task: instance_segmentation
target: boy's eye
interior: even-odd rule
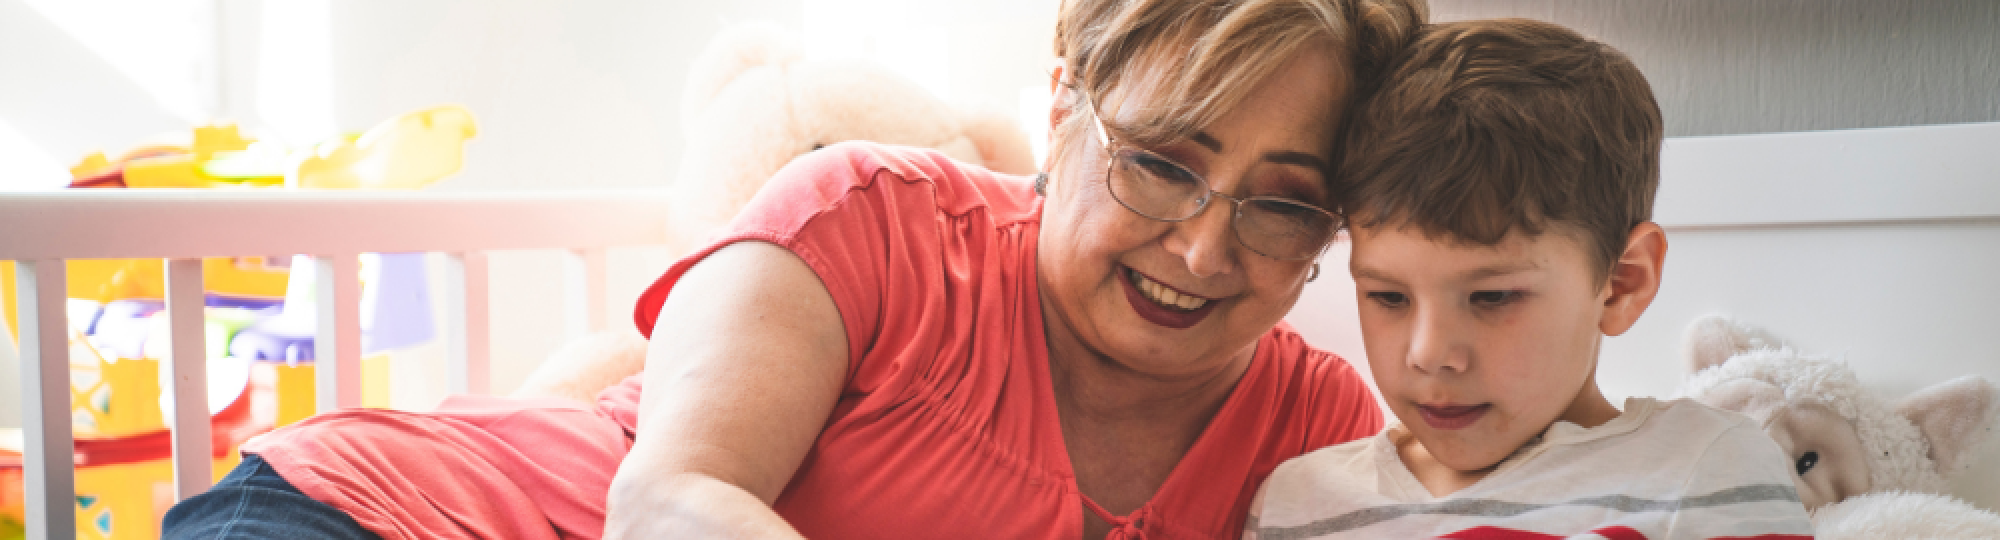
[[[1400,307],[1406,304],[1407,298],[1403,293],[1395,292],[1379,292],[1370,292],[1366,294],[1368,298],[1386,307]]]
[[[1508,304],[1518,299],[1522,293],[1518,291],[1478,291],[1471,294],[1469,299],[1472,304],[1482,306],[1495,307]]]

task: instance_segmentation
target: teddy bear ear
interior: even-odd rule
[[[972,142],[981,158],[981,164],[993,171],[1016,175],[1030,175],[1038,170],[1027,136],[1013,120],[1004,115],[984,110],[961,110],[958,114],[963,133]]]
[[[1940,474],[1949,477],[1970,465],[1993,439],[1996,417],[2000,415],[2000,401],[1993,383],[1978,375],[1966,375],[1921,390],[1905,398],[1897,404],[1896,411],[1916,425],[1930,444],[1930,456],[1936,464]]]
[[[744,73],[756,68],[769,66],[778,67],[789,65],[804,57],[801,47],[780,24],[769,22],[748,22],[725,27],[695,59],[689,70],[681,100],[681,119],[696,118],[701,111],[709,107],[720,91]]]
[[[1684,350],[1689,374],[1721,364],[1737,354],[1751,350],[1783,348],[1788,345],[1784,340],[1762,328],[1750,325],[1721,314],[1710,314],[1699,317],[1689,324],[1684,340]]]

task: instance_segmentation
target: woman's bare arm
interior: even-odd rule
[[[609,499],[606,538],[801,538],[770,506],[804,459],[835,403],[849,365],[845,329],[829,293],[809,267],[792,253],[769,243],[741,242],[716,251],[682,276],[664,304],[649,347],[635,444],[613,479]]]

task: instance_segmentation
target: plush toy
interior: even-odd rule
[[[736,213],[775,171],[796,157],[837,142],[857,140],[933,148],[956,159],[1010,174],[1027,175],[1037,170],[1025,134],[1005,115],[960,110],[882,66],[860,60],[809,59],[783,29],[771,23],[752,23],[726,28],[693,63],[682,98],[681,116],[687,144],[674,186],[671,240],[679,252],[698,244]]]
[[[859,60],[808,59],[782,28],[770,23],[752,23],[730,27],[717,36],[691,67],[682,101],[682,126],[687,142],[673,190],[668,247],[676,257],[698,246],[736,214],[769,177],[794,158],[840,141],[857,140],[933,148],[953,158],[1001,172],[1026,176],[1037,169],[1026,136],[1007,115],[958,109],[884,67]],[[542,363],[512,395],[521,396],[587,396],[617,380],[573,369],[579,365],[619,365],[636,372],[644,365],[645,341],[629,326],[623,325],[566,344]]]
[[[1951,539],[1987,539],[2000,538],[2000,515],[1980,509],[1950,496],[1907,492],[1879,492],[1859,495],[1821,507],[1811,514],[1818,540]]]
[[[1813,516],[1820,538],[2000,538],[2000,516],[1946,496],[1946,478],[1967,468],[1991,440],[2000,411],[1997,387],[1980,376],[1964,376],[1928,387],[1892,403],[1864,388],[1847,364],[1825,355],[1804,352],[1769,331],[1720,316],[1706,316],[1691,324],[1687,337],[1689,367],[1694,372],[1678,393],[1716,407],[1741,412],[1759,421],[1793,460],[1798,494]]]

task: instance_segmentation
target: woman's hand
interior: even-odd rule
[[[770,506],[802,462],[833,408],[849,366],[846,333],[833,300],[814,272],[794,254],[773,244],[745,241],[719,249],[681,276],[663,306],[650,343],[635,444],[616,474],[609,493],[606,538],[801,538]]]

